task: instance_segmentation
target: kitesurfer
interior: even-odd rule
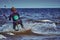
[[[21,21],[20,16],[17,11],[16,8],[12,7],[11,10],[12,14],[10,14],[9,19],[10,21],[12,17],[13,23],[13,29],[15,30],[17,29],[15,29],[17,24],[20,24],[22,28],[24,28],[22,23],[22,19]]]

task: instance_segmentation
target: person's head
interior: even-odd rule
[[[12,12],[16,12],[16,8],[12,7],[11,10]]]

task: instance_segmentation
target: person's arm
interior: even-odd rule
[[[20,22],[22,23],[22,21],[20,15],[17,13],[19,17]]]

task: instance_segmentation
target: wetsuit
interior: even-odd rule
[[[14,13],[9,16],[9,20],[11,20],[12,17],[13,23],[13,29],[15,29],[16,25],[19,24],[20,24],[23,29],[22,19],[21,21],[20,16],[18,13]],[[14,17],[15,16],[17,15],[18,17],[19,18],[15,20]]]

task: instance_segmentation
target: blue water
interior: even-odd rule
[[[20,15],[21,16],[26,17],[30,19],[40,19],[38,20],[43,19],[52,19],[50,20],[55,19],[60,19],[60,8],[17,8],[17,10]],[[3,13],[7,15],[11,14],[11,12],[9,8],[4,9],[6,8],[1,8],[0,15],[4,14]]]
[[[20,14],[22,20],[24,21],[25,20],[29,20],[27,21],[32,20],[45,20],[43,19],[47,20],[45,19],[49,20],[59,23],[60,23],[60,8],[16,8],[18,13]],[[9,16],[11,13],[11,12],[10,8],[1,8],[0,11],[0,15],[4,14],[3,13],[7,15],[5,16]],[[0,20],[4,18],[0,17]],[[59,26],[59,25],[58,24],[58,26]]]
[[[59,24],[56,24],[58,28],[60,28],[60,8],[17,8],[17,11],[19,13],[22,20],[23,20],[23,22],[28,22],[28,21],[32,20],[33,22],[34,20],[44,20],[45,19],[45,20],[50,20],[53,21]],[[16,37],[16,40],[20,40],[20,38],[23,38],[21,40],[48,40],[51,39],[51,40],[59,40],[60,39],[60,36],[54,36],[54,37],[52,36],[51,38],[50,37],[45,38],[46,36],[33,36],[33,39],[32,36],[18,36],[18,37]],[[6,19],[5,20],[3,16],[1,16],[4,13],[8,17],[11,14],[10,8],[1,8],[1,10],[0,10],[0,20],[4,21],[2,22],[2,25],[6,21]],[[8,36],[6,40],[9,39],[9,40],[13,40],[15,37],[14,36],[9,36],[9,37]],[[11,39],[11,37],[13,38]],[[41,38],[43,38],[41,39]],[[27,21],[26,21],[27,20]],[[1,21],[0,21],[1,22]],[[1,24],[0,25],[1,25]],[[59,29],[60,30],[60,29]],[[53,38],[52,37],[53,37]],[[5,40],[5,39],[4,40]]]

